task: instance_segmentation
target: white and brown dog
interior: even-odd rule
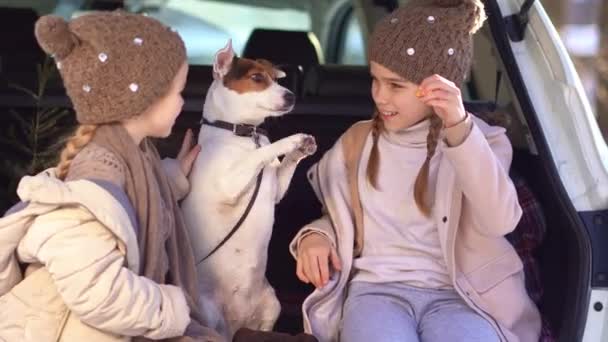
[[[286,193],[297,164],[303,158],[316,152],[315,139],[305,134],[295,134],[273,143],[257,128],[267,117],[280,116],[292,110],[296,98],[293,93],[276,82],[284,73],[265,60],[253,60],[236,57],[229,41],[226,47],[216,53],[213,69],[214,81],[209,88],[204,105],[203,119],[198,141],[202,148],[190,175],[191,191],[181,204],[195,253],[201,289],[201,304],[209,326],[216,329],[231,339],[235,331],[242,327],[271,331],[280,311],[280,305],[272,288],[266,278],[267,250],[273,227],[275,206]],[[248,214],[237,230],[218,248],[243,216],[251,202],[252,206]],[[258,186],[257,196],[251,201]],[[258,177],[261,173],[261,181],[258,185]]]

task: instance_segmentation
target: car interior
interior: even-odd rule
[[[399,5],[398,1],[342,1],[332,9],[333,21],[297,1],[266,0],[250,1],[231,0],[226,3],[265,7],[292,7],[310,11],[311,22],[324,23],[324,29],[290,30],[253,26],[238,56],[249,58],[265,58],[280,66],[288,75],[279,82],[297,94],[296,105],[292,112],[281,117],[267,120],[264,124],[272,141],[300,132],[314,135],[318,146],[316,154],[302,161],[297,169],[285,198],[277,205],[272,238],[269,249],[267,276],[282,304],[282,312],[276,327],[277,331],[298,332],[302,330],[301,302],[314,288],[297,280],[294,261],[288,250],[288,244],[300,228],[321,215],[321,207],[308,183],[306,172],[336,141],[347,128],[357,121],[370,119],[374,109],[370,93],[371,81],[365,59],[359,64],[345,64],[340,61],[340,47],[347,30],[345,26],[349,15],[358,17],[363,43],[375,20]],[[508,237],[524,260],[527,287],[543,316],[543,340],[573,341],[580,336],[588,291],[588,270],[583,266],[587,257],[581,237],[584,233],[571,219],[571,204],[557,177],[540,129],[535,123],[534,113],[520,104],[519,95],[526,87],[514,83],[513,75],[519,71],[510,53],[505,48],[506,34],[494,0],[485,1],[490,18],[475,38],[474,64],[463,91],[466,109],[490,123],[505,127],[515,150],[510,174],[517,188],[524,215],[517,228]],[[0,111],[32,112],[41,107],[70,108],[70,103],[57,76],[47,82],[43,99],[36,100],[10,85],[16,83],[27,89],[36,89],[40,79],[36,67],[48,61],[37,46],[33,33],[34,22],[42,14],[32,8],[4,6],[0,3],[0,95]],[[211,62],[191,64],[186,87],[183,94],[186,103],[170,137],[156,142],[162,156],[175,157],[187,129],[199,130],[206,90],[213,81]],[[114,9],[125,5],[118,1],[92,1],[92,9]],[[12,115],[0,115],[0,127],[11,127]],[[55,124],[68,126],[74,124],[73,117],[60,120]],[[13,180],[1,179],[2,184],[7,188]],[[216,51],[224,45],[215,45],[209,49]]]

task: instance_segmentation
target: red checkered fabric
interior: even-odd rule
[[[533,301],[538,305],[543,294],[543,290],[540,273],[540,268],[536,256],[537,249],[543,241],[546,231],[546,223],[544,214],[541,206],[537,199],[523,178],[516,175],[511,175],[517,192],[520,205],[522,209],[522,217],[514,231],[506,236],[516,250],[522,260],[524,267],[526,286],[528,293]],[[553,342],[556,340],[550,328],[549,322],[543,317],[541,334],[539,342]]]

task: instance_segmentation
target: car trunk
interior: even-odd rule
[[[562,183],[541,125],[511,47],[504,19],[495,0],[485,1],[489,19],[487,23],[494,47],[498,53],[504,85],[511,89],[515,110],[510,113],[515,121],[521,116],[529,129],[531,143],[515,145],[513,171],[522,177],[542,207],[547,229],[543,243],[534,253],[539,263],[543,293],[538,307],[559,341],[576,341],[582,338],[588,307],[591,279],[591,245],[589,235],[579,214],[574,208]],[[313,288],[296,279],[295,264],[288,251],[288,244],[300,228],[321,215],[320,206],[308,184],[305,173],[351,124],[359,120],[370,118],[373,106],[369,93],[370,80],[364,67],[329,65],[308,67],[305,72],[293,65],[287,65],[288,77],[283,80],[298,96],[293,113],[265,122],[273,141],[294,133],[304,132],[316,136],[319,148],[315,155],[303,161],[297,169],[287,196],[277,205],[274,229],[269,251],[267,277],[276,290],[283,307],[277,330],[291,332],[302,331],[300,306],[305,297]],[[186,102],[182,115],[178,118],[171,137],[157,143],[162,156],[175,156],[187,128],[198,130],[205,93],[212,80],[211,66],[191,66],[184,95]],[[3,83],[1,87],[0,107],[4,112],[11,108],[31,108],[32,103]],[[42,106],[69,106],[69,102],[59,82],[50,83],[49,96],[43,101]],[[494,110],[492,99],[473,97],[466,107],[473,112]],[[35,69],[13,70],[13,76],[30,81]],[[15,57],[16,51],[2,50],[2,59]],[[473,74],[473,78],[494,78],[494,74],[489,75]],[[2,115],[2,126],[13,120]],[[33,55],[39,54],[38,48],[31,48]],[[470,93],[475,95],[475,86],[471,86]]]

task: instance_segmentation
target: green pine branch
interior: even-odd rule
[[[72,132],[74,121],[69,119],[74,112],[65,108],[43,107],[43,101],[46,87],[50,79],[56,75],[56,67],[52,59],[47,58],[43,64],[36,66],[38,76],[37,89],[28,89],[15,83],[8,83],[10,87],[32,98],[34,104],[33,108],[26,110],[12,108],[8,109],[6,117],[8,123],[0,128],[0,152],[1,164],[0,174],[7,179],[9,190],[0,200],[4,210],[16,200],[15,190],[20,178],[27,174],[35,174],[55,165],[59,159],[59,154],[65,143],[66,136]]]

